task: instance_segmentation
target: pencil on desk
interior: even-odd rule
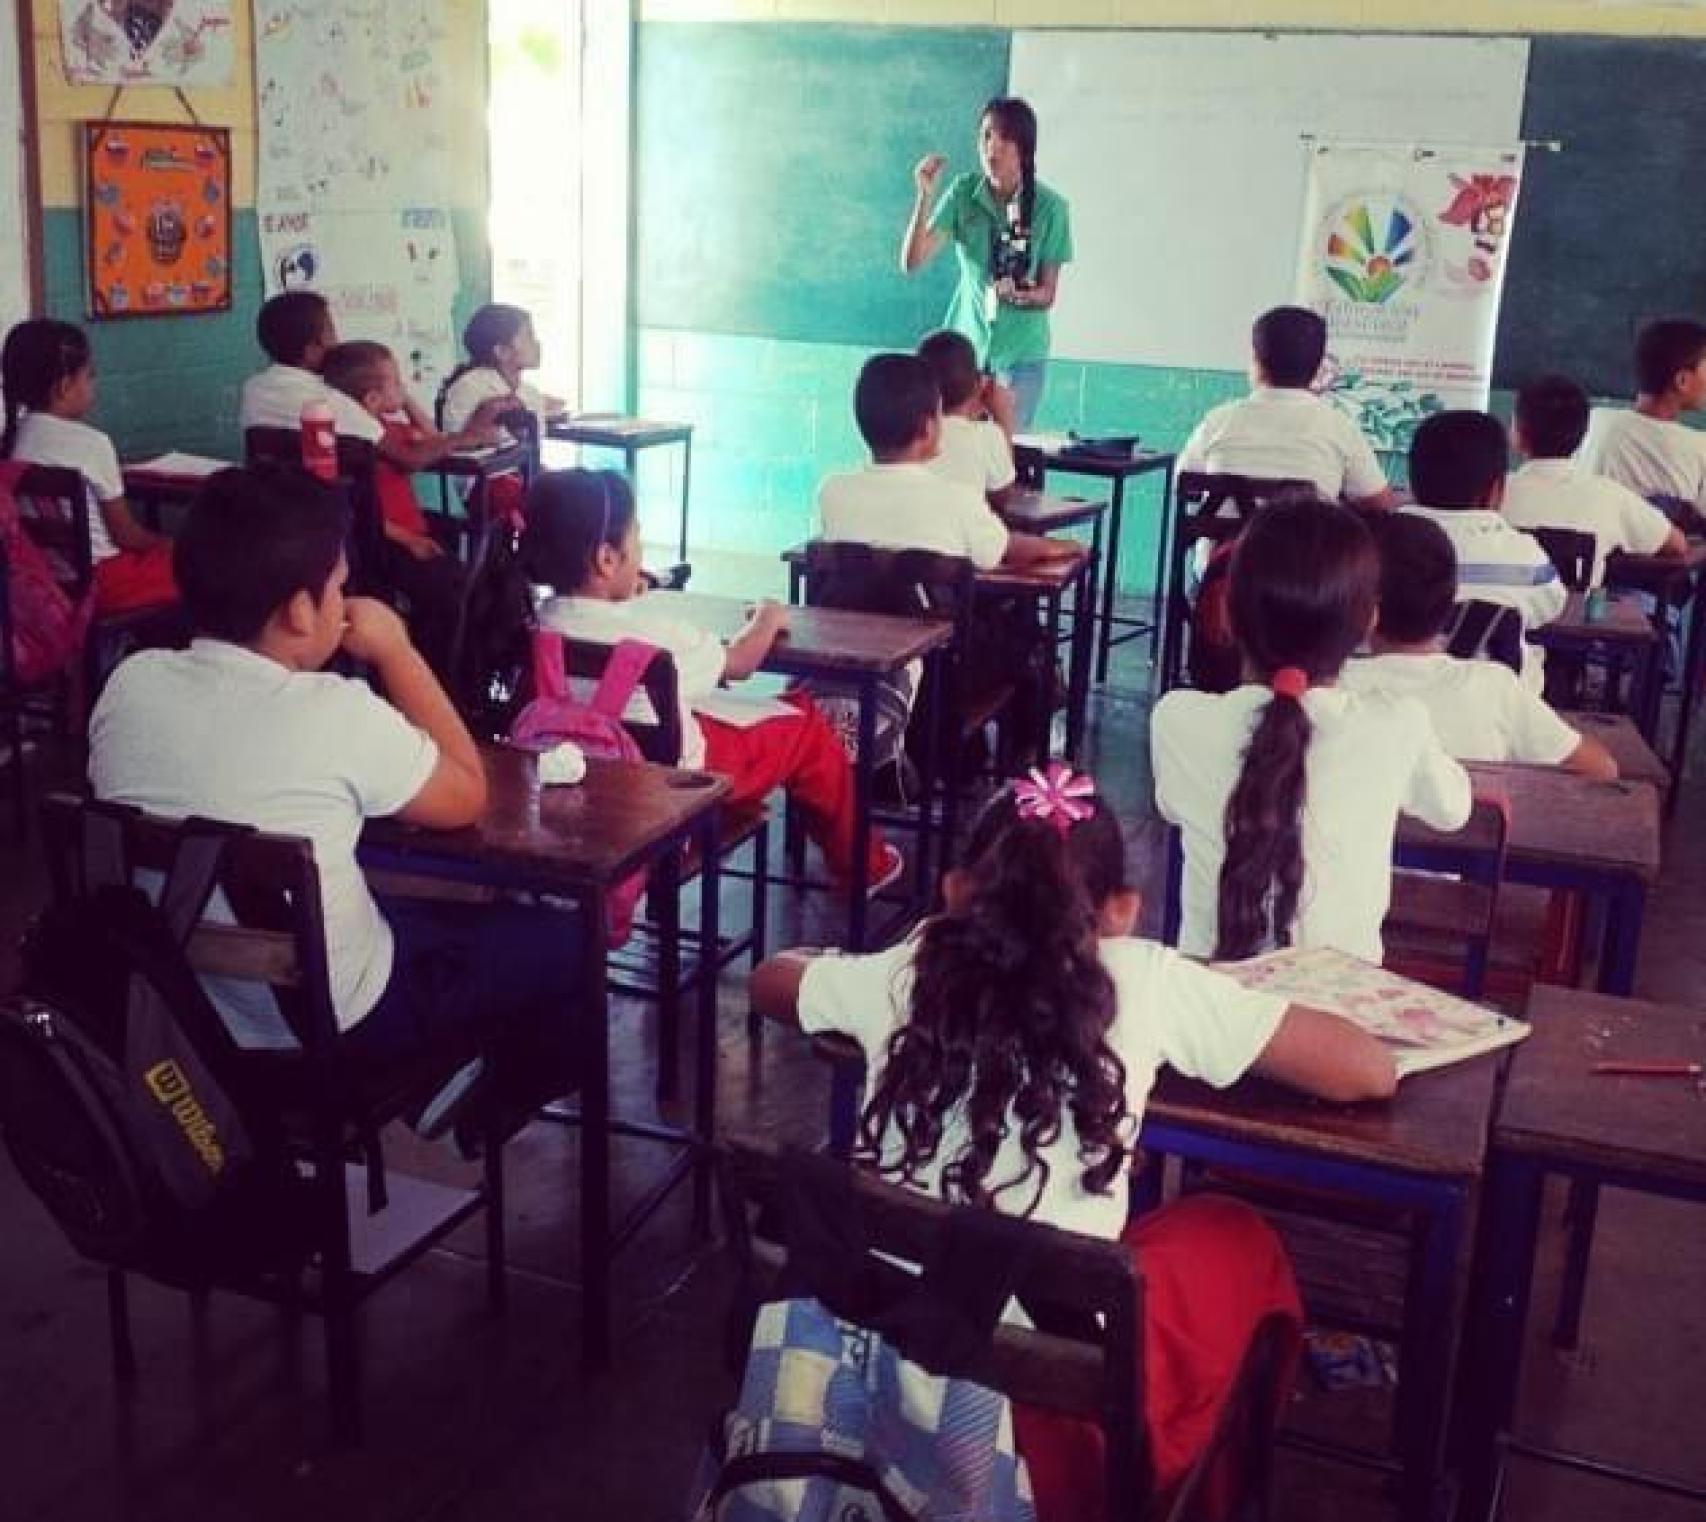
[[[1628,1062],[1608,1061],[1594,1064],[1591,1070],[1595,1075],[1609,1075],[1659,1077],[1702,1077],[1703,1065],[1698,1062]]]

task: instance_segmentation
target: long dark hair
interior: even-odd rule
[[[7,334],[0,355],[0,385],[4,392],[4,423],[0,438],[0,457],[10,457],[15,442],[19,420],[24,410],[43,411],[50,407],[56,387],[85,368],[90,363],[91,351],[87,336],[74,324],[52,319],[30,319],[15,324]]]
[[[496,349],[513,341],[533,320],[530,312],[521,307],[499,303],[488,303],[475,310],[463,330],[462,339],[467,358],[456,366],[446,378],[441,389],[445,391],[466,373],[478,368],[497,368]]]
[[[1038,122],[1033,108],[1022,98],[997,96],[987,101],[980,113],[980,122],[991,119],[1003,138],[1013,143],[1018,150],[1021,162],[1021,182],[1019,216],[1020,230],[1028,234],[1033,226],[1036,180],[1035,162],[1038,137]]]
[[[617,471],[576,468],[540,473],[527,494],[526,525],[521,542],[521,564],[530,580],[564,594],[575,593],[591,576],[600,546],[621,547],[636,514],[634,494],[627,478]]]
[[[862,1147],[880,1156],[880,1138],[891,1126],[902,1140],[901,1155],[883,1170],[913,1184],[939,1151],[947,1116],[962,1107],[969,1140],[941,1172],[947,1198],[989,1206],[1004,1189],[1035,1181],[1028,1215],[1040,1200],[1050,1172],[1041,1152],[1059,1137],[1065,1111],[1076,1123],[1085,1190],[1105,1193],[1117,1177],[1128,1153],[1120,1131],[1127,1114],[1124,1065],[1105,1040],[1115,1015],[1114,986],[1100,959],[1097,914],[1106,899],[1126,886],[1124,848],[1117,819],[1102,800],[1063,836],[1050,821],[1021,818],[1011,788],[991,800],[974,826],[962,862],[968,892],[956,910],[928,921],[920,932],[908,1020],[890,1039],[885,1067],[861,1118]],[[987,1177],[1008,1131],[1010,1111],[1027,1161],[1021,1177],[991,1187]]]
[[[1363,520],[1350,509],[1323,501],[1293,500],[1266,507],[1244,533],[1231,559],[1228,608],[1233,632],[1243,651],[1247,679],[1268,683],[1284,668],[1300,668],[1311,685],[1332,681],[1368,631],[1378,596],[1379,566],[1375,543]],[[1263,708],[1244,753],[1241,772],[1227,802],[1224,819],[1226,846],[1218,887],[1216,959],[1235,960],[1255,954],[1270,944],[1288,945],[1304,878],[1302,816],[1306,801],[1306,757],[1313,729],[1299,695],[1276,692]]]

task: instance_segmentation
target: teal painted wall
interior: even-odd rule
[[[223,314],[87,322],[81,211],[49,208],[43,214],[44,297],[47,314],[80,323],[90,335],[100,380],[95,422],[112,436],[122,459],[146,456],[172,448],[236,459],[241,449],[237,420],[238,392],[243,379],[264,363],[252,333],[262,295],[257,221],[253,209],[238,209],[233,216],[234,306]],[[490,284],[483,211],[453,210],[461,283],[457,305],[457,326],[486,296]]]

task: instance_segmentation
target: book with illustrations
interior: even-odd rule
[[[1259,989],[1348,1018],[1391,1046],[1399,1078],[1472,1058],[1519,1042],[1529,1034],[1529,1025],[1330,948],[1282,950],[1242,962],[1214,964],[1216,969],[1248,988]]]

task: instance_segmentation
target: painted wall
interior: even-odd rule
[[[233,157],[234,307],[224,314],[85,324],[94,345],[101,386],[96,421],[112,434],[123,458],[176,448],[233,457],[240,451],[236,412],[238,386],[263,360],[253,338],[254,319],[262,297],[255,201],[256,130],[250,5],[236,0],[236,65],[229,87],[187,92],[202,122],[231,129]],[[86,304],[81,217],[80,122],[105,116],[113,92],[106,86],[73,87],[66,82],[61,61],[56,0],[34,0],[32,31],[39,120],[37,150],[43,208],[42,250],[46,314],[84,323]],[[458,127],[453,136],[455,159],[450,193],[462,278],[461,307],[472,309],[490,284],[485,236],[484,0],[445,0],[453,29],[451,56],[460,69],[452,78]],[[184,120],[183,107],[170,89],[131,89],[121,95],[114,113],[119,119]]]
[[[810,534],[817,484],[826,472],[855,467],[864,455],[850,414],[852,381],[871,348],[842,342],[801,341],[652,326],[638,332],[638,402],[643,412],[696,423],[693,491],[695,542],[768,554]],[[642,81],[648,22],[854,22],[908,25],[1251,27],[1518,33],[1609,32],[1625,35],[1706,35],[1706,8],[1665,5],[1605,5],[1579,0],[1544,3],[1462,3],[1456,0],[1004,0],[640,0]],[[1091,432],[1140,432],[1151,445],[1177,448],[1204,410],[1243,391],[1245,379],[1236,373],[1056,361],[1050,366],[1050,384],[1038,425]],[[1136,489],[1119,570],[1120,585],[1135,592],[1151,587],[1160,488],[1152,479]],[[641,494],[657,538],[673,523],[676,462],[660,458],[644,463]],[[645,204],[646,142],[642,140],[637,171]],[[1508,411],[1510,398],[1496,394],[1494,410]],[[779,311],[776,332],[788,328]]]

